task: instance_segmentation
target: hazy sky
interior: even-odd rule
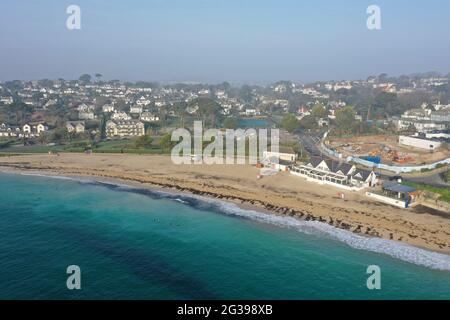
[[[393,75],[433,70],[445,73],[450,73],[450,0],[370,0],[312,0],[308,1],[294,0],[119,0],[39,0],[0,0],[0,80],[54,78],[74,79],[83,73],[102,73],[105,79],[142,80],[167,82],[178,81],[261,83],[280,80],[309,81],[365,78],[372,74],[387,73]],[[366,8],[372,4],[381,6],[382,31],[369,31],[366,26]],[[66,25],[66,9],[72,3],[81,7],[81,30],[67,30]]]

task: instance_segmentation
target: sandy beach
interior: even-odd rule
[[[117,180],[141,187],[163,188],[230,201],[246,207],[254,207],[277,214],[295,217],[301,219],[319,221],[360,234],[398,241],[439,252],[450,254],[450,219],[425,208],[404,210],[374,201],[360,192],[345,191],[345,200],[338,197],[339,189],[309,182],[288,173],[280,173],[274,176],[257,179],[259,169],[249,165],[174,165],[168,156],[133,155],[127,154],[71,154],[54,155],[20,155],[0,158],[0,171],[37,171],[59,175],[86,176]]]

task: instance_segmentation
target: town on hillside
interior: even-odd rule
[[[140,153],[169,154],[172,146],[171,133],[176,128],[192,129],[194,121],[202,121],[204,128],[232,129],[243,128],[278,128],[282,130],[280,152],[266,153],[260,164],[268,175],[270,170],[285,171],[311,181],[330,184],[344,190],[369,190],[366,194],[405,208],[412,205],[416,188],[426,189],[419,178],[410,180],[408,185],[398,183],[402,174],[423,173],[448,166],[450,161],[450,76],[428,71],[428,73],[392,77],[382,74],[362,80],[328,81],[305,84],[283,81],[267,85],[249,85],[235,86],[226,82],[217,84],[185,83],[163,84],[152,82],[124,82],[117,80],[104,80],[101,74],[82,74],[78,80],[50,79],[24,81],[14,80],[0,83],[0,153],[67,152]],[[433,181],[431,187],[447,187],[445,173]]]

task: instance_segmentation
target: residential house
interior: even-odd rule
[[[0,126],[0,137],[20,137],[21,135],[21,131],[19,127],[13,127],[3,123]]]
[[[199,107],[198,105],[194,105],[192,106],[188,106],[185,111],[189,114],[194,114],[198,111]]]
[[[83,111],[79,112],[78,118],[82,120],[92,120],[96,118],[95,114],[91,111]]]
[[[70,133],[74,132],[75,133],[83,133],[85,130],[85,125],[84,121],[68,121],[66,124],[67,131]]]
[[[126,112],[122,111],[115,111],[111,116],[111,120],[116,121],[124,121],[131,120],[131,118]]]
[[[159,117],[149,112],[143,112],[140,116],[140,120],[144,122],[158,122],[160,120]]]
[[[131,115],[132,114],[141,114],[143,111],[143,107],[140,105],[134,105],[132,106],[131,106],[129,111]]]
[[[48,130],[48,127],[41,123],[34,125],[27,124],[23,125],[22,129],[22,133],[23,137],[33,138],[36,137],[40,136],[43,133]]]
[[[321,118],[316,122],[318,122],[318,126],[320,127],[329,126],[330,123],[328,118]]]
[[[146,106],[150,104],[151,102],[152,101],[148,99],[143,96],[141,96],[137,101],[136,99],[136,104],[139,106]]]
[[[1,97],[0,98],[0,103],[7,105],[9,105],[13,103],[14,102],[12,97],[10,96],[3,96]]]
[[[115,111],[115,108],[113,104],[105,104],[104,106],[103,104],[102,111],[105,113],[110,113]]]

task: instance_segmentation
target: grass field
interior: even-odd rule
[[[411,182],[404,182],[403,184],[416,188],[416,189],[430,192],[435,193],[440,195],[439,199],[448,202],[450,202],[450,188],[439,188],[424,184],[415,183]]]
[[[79,153],[91,148],[93,153],[127,153],[150,154],[166,154],[170,153],[170,150],[162,150],[155,142],[155,145],[147,148],[138,148],[136,147],[133,139],[129,140],[108,140],[102,141],[93,146],[91,146],[89,141],[78,141],[62,145],[49,146],[41,145],[23,146],[23,144],[17,143],[9,144],[0,149],[0,154],[34,153],[65,152],[72,152]]]

